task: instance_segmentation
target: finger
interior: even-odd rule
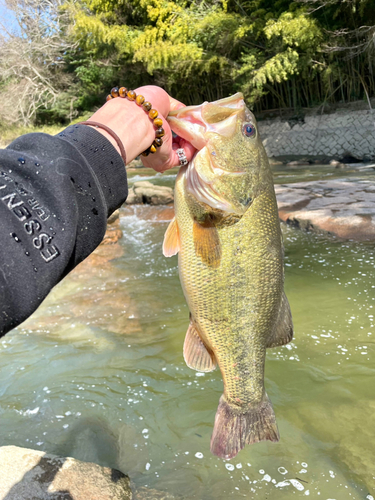
[[[178,138],[178,140],[173,142],[172,149],[171,160],[172,168],[175,166],[179,166],[180,164],[180,160],[177,154],[177,149],[183,149],[184,152],[186,157],[187,161],[190,162],[197,151],[195,147],[190,143],[184,139],[180,138]]]
[[[146,100],[152,104],[153,108],[157,110],[159,113],[165,117],[167,116],[170,110],[170,97],[166,91],[161,88],[157,86],[148,85],[148,86],[139,87],[135,91],[138,95],[140,94],[144,96]]]
[[[171,149],[174,141],[170,127],[166,119],[163,124],[163,128],[165,132],[162,145],[155,154],[151,154],[147,157],[142,157],[142,161],[145,166],[152,168],[157,171],[161,172],[180,165],[178,156],[176,152]],[[155,86],[144,86],[136,89],[137,95],[141,94],[152,104],[153,108],[157,110],[160,115],[166,117],[171,109],[179,109],[186,106],[174,98],[170,97],[168,93],[159,87]],[[190,161],[195,152],[195,148],[186,141],[178,137],[179,142],[183,141],[182,146],[186,151],[187,160]]]
[[[169,95],[170,107],[170,111],[179,109],[183,107],[186,107],[186,105],[175,99],[170,96]]]
[[[165,134],[162,138],[163,143],[161,147],[159,147],[155,153],[148,156],[141,156],[141,160],[146,167],[152,168],[158,172],[162,172],[172,167],[169,165],[172,148],[172,140],[173,142],[172,133],[169,125],[166,121],[163,126]]]

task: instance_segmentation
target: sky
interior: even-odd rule
[[[0,32],[3,32],[3,26],[4,26],[8,29],[15,28],[16,26],[16,22],[14,17],[12,11],[6,8],[4,0],[0,0]]]

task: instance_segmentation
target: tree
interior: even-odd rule
[[[71,50],[77,44],[69,39],[68,32],[70,19],[68,11],[64,7],[62,0],[7,0],[7,7],[13,11],[18,23],[17,30],[11,30],[3,25],[0,34],[0,44],[1,48],[0,57],[0,93],[1,99],[0,116],[3,123],[21,122],[26,126],[34,121],[38,110],[50,108],[67,97],[61,94],[66,92],[72,83],[72,76],[64,71],[65,64],[64,55],[67,50]]]
[[[332,98],[348,101],[365,98],[375,94],[374,64],[375,46],[375,12],[373,0],[297,0],[308,8],[307,13],[318,21],[325,35],[325,41],[321,49],[324,55],[327,79],[329,83],[329,90]]]

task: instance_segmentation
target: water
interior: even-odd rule
[[[179,498],[207,500],[255,498],[273,500],[310,497],[328,500],[369,499],[375,496],[375,405],[374,390],[375,368],[375,252],[373,244],[345,243],[284,227],[286,278],[286,291],[291,305],[295,327],[295,339],[291,344],[267,351],[265,386],[274,406],[281,436],[280,443],[262,443],[246,447],[234,460],[226,461],[210,455],[209,446],[215,412],[223,388],[220,372],[202,374],[190,370],[183,361],[182,346],[188,323],[188,311],[179,285],[176,258],[166,259],[161,255],[161,242],[167,225],[168,209],[135,207],[121,210],[121,223],[125,237],[116,245],[108,245],[96,259],[97,268],[84,264],[61,283],[31,318],[0,341],[0,445],[14,444],[114,467],[129,474],[135,487],[145,486],[167,491]]]
[[[337,178],[354,179],[368,179],[375,180],[375,169],[369,164],[357,164],[353,166],[349,165],[343,169],[339,169],[329,165],[316,165],[287,167],[284,165],[273,165],[272,168],[274,175],[275,183],[281,184],[286,183],[321,180],[332,180]],[[151,169],[141,169],[133,169],[128,172],[129,183],[130,187],[134,182],[141,181],[150,181],[154,184],[172,187],[179,168],[174,168],[163,174],[157,174]]]

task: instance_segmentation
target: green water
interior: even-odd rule
[[[188,323],[188,312],[179,284],[176,258],[166,259],[161,255],[161,242],[168,223],[158,219],[163,209],[138,208],[121,210],[121,226],[125,234],[120,244],[123,254],[91,272],[86,269],[67,277],[29,320],[0,341],[0,445],[14,445],[37,449],[117,468],[129,474],[135,487],[146,486],[167,491],[179,498],[208,500],[249,498],[273,500],[310,497],[324,500],[371,499],[375,496],[375,253],[373,244],[345,243],[284,227],[286,278],[286,291],[291,305],[295,327],[295,339],[290,345],[268,351],[266,366],[266,388],[274,406],[281,436],[280,443],[260,443],[246,448],[232,461],[224,461],[210,454],[209,445],[216,408],[222,389],[220,371],[207,374],[194,372],[185,366],[182,355],[182,346]],[[280,170],[276,175],[281,178],[289,173]]]

